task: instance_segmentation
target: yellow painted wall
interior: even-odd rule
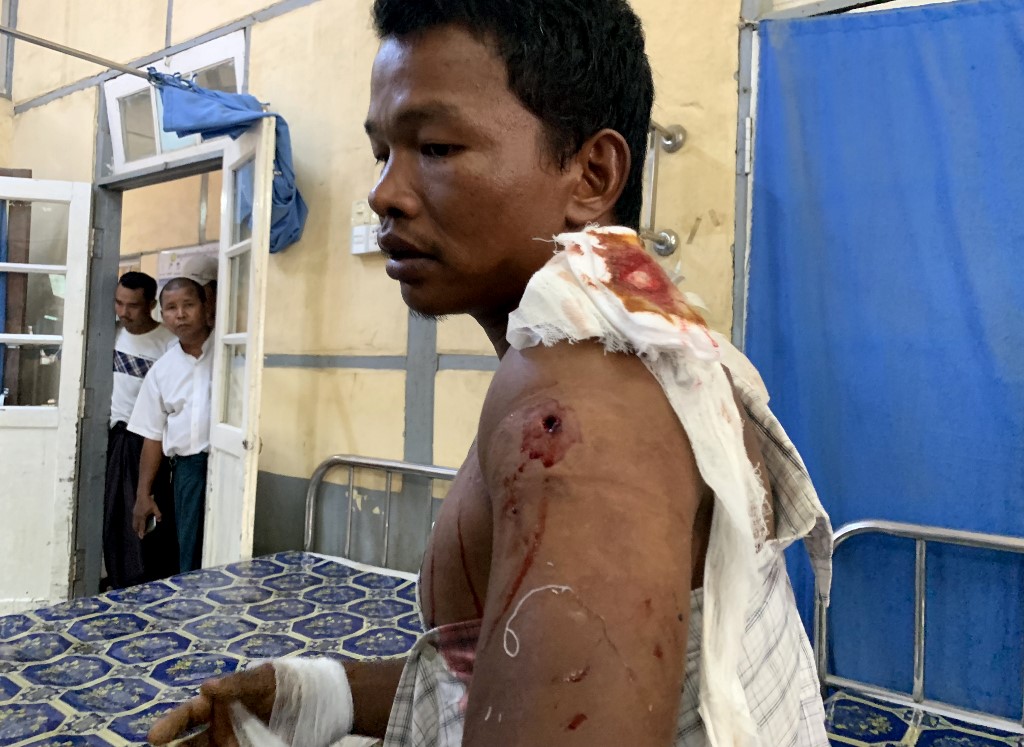
[[[11,101],[0,97],[0,167],[5,168],[11,167],[10,153],[13,130],[13,105]]]
[[[405,373],[396,371],[268,369],[264,370],[262,417],[264,443],[260,458],[260,470],[288,476],[308,478],[321,460],[335,453],[348,453],[402,459]]]
[[[13,124],[10,154],[10,166],[17,168],[31,168],[35,178],[92,182],[94,174],[93,170],[98,94],[95,87],[69,95],[15,116]]]
[[[253,27],[250,54],[250,89],[287,115],[293,138],[298,183],[311,209],[302,241],[271,260],[268,293],[266,352],[347,355],[403,355],[406,347],[407,313],[396,284],[385,276],[382,259],[377,256],[354,256],[349,253],[350,215],[352,202],[366,197],[372,182],[374,163],[362,128],[369,96],[369,72],[376,49],[365,1],[322,1]],[[332,86],[329,97],[322,92],[326,79]]]
[[[471,317],[465,315],[445,318],[438,323],[437,344],[438,352],[442,354],[481,355],[494,355],[494,350],[489,340],[483,330]]]
[[[489,372],[467,371],[439,371],[436,377],[434,432],[434,463],[442,466],[457,467],[461,465],[476,434],[480,413],[492,376]]]
[[[22,31],[121,63],[126,63],[164,48],[167,4],[156,0],[104,0],[100,2],[84,2],[80,0],[30,0],[18,4],[17,26]],[[104,71],[100,66],[18,40],[15,44],[12,92],[15,103],[24,101]]]
[[[249,15],[254,12],[275,4],[275,0],[218,0],[214,3],[207,0],[175,0],[173,10],[173,20],[171,32],[172,44],[179,44]]]
[[[141,254],[169,248],[192,246],[199,244],[199,226],[201,183],[201,175],[126,191],[123,196],[121,235],[121,255]]]
[[[674,229],[681,237],[681,250],[661,263],[672,272],[677,266],[686,279],[681,288],[698,293],[709,306],[708,324],[726,334],[731,333],[735,195],[738,47],[739,2],[708,2],[704,0],[632,0],[644,23],[656,88],[654,119],[664,125],[681,124],[688,132],[686,147],[674,154],[662,154],[656,215],[658,227]]]

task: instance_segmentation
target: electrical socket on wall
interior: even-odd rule
[[[379,217],[372,210],[365,199],[353,203],[351,217],[351,253],[355,255],[366,254],[375,254],[379,252],[377,237],[380,227]]]

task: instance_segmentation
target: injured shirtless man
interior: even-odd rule
[[[212,744],[325,746],[351,733],[381,737],[388,747],[692,746],[826,746],[824,716],[809,645],[797,613],[781,550],[805,537],[823,589],[829,584],[831,529],[798,455],[769,409],[750,366],[721,336],[709,331],[628,228],[638,226],[653,85],[640,22],[625,0],[376,0],[372,11],[381,43],[373,68],[366,132],[382,171],[369,199],[381,222],[380,245],[408,307],[429,317],[469,313],[485,329],[501,361],[483,408],[477,437],[444,504],[423,562],[418,593],[427,632],[405,659],[354,663],[284,659],[204,684],[200,695],[163,718],[149,735],[156,745],[202,723]]]

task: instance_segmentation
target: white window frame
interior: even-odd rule
[[[0,97],[12,99],[12,91],[14,48],[13,39],[5,34],[0,34]],[[13,28],[16,24],[16,7],[15,0],[0,0],[0,24]]]
[[[219,139],[160,153],[160,137],[161,127],[158,118],[157,100],[158,92],[147,81],[134,75],[125,74],[104,82],[103,91],[110,129],[113,158],[112,175],[123,174],[195,156],[222,151],[224,145]],[[181,73],[186,79],[196,72],[229,61],[233,60],[236,74],[236,92],[241,92],[244,75],[245,47],[245,34],[242,29],[167,57],[151,66],[164,73]],[[149,89],[158,154],[127,161],[119,101],[125,97]]]

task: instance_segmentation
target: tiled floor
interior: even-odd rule
[[[1024,741],[1020,736],[990,730],[957,721],[923,713],[919,710],[889,704],[851,693],[838,693],[830,698],[826,704],[830,742],[836,747],[875,745],[892,747],[899,746],[936,747],[1023,747]]]
[[[22,614],[0,617],[0,747],[101,747],[142,743],[151,722],[172,704],[189,698],[203,679],[235,670],[249,660],[286,655],[327,655],[350,659],[396,655],[409,650],[420,631],[413,582],[407,574],[395,575],[310,554],[289,552],[221,568],[193,572],[164,581]],[[841,692],[827,702],[830,738],[835,747],[872,745],[932,747],[1024,747],[1021,738],[993,732]]]
[[[352,659],[402,654],[409,649],[420,631],[413,581],[406,576],[392,576],[313,555],[291,552],[211,570],[196,571],[164,581],[0,619],[0,745],[23,747],[99,747],[142,743],[151,722],[171,704],[189,698],[201,680],[232,671],[252,659],[289,655],[328,655]]]

